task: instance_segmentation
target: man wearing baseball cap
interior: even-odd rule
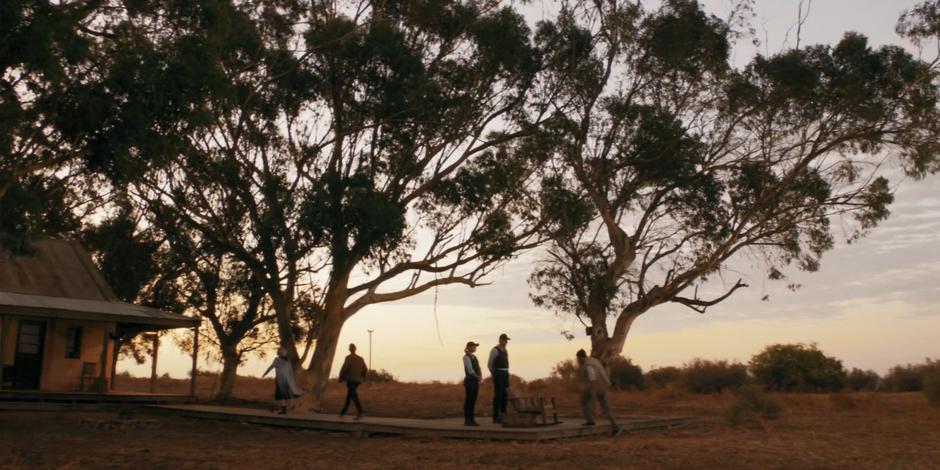
[[[506,349],[510,338],[504,333],[499,336],[499,344],[494,347],[491,351],[488,360],[488,368],[494,383],[493,414],[493,423],[502,423],[502,414],[505,414],[507,407],[507,389],[509,385],[509,367],[508,352]]]
[[[464,383],[465,393],[464,412],[465,422],[465,426],[480,426],[475,420],[475,407],[479,389],[479,385],[482,380],[482,374],[481,369],[475,354],[476,349],[479,344],[469,340],[466,345],[463,360],[465,375]]]

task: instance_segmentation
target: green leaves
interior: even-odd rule
[[[121,301],[133,303],[141,301],[151,305],[153,300],[140,298],[147,288],[161,272],[158,259],[160,242],[154,239],[152,231],[138,231],[137,222],[131,213],[123,210],[113,217],[85,230],[82,237],[83,245],[96,254],[99,270],[114,292]]]
[[[7,188],[0,198],[0,253],[10,252],[19,253],[30,252],[29,242],[48,234],[71,233],[79,228],[80,223],[70,209],[71,195],[68,188],[55,179],[36,176],[29,176],[14,182],[4,181],[0,172],[0,187]]]
[[[374,257],[385,251],[393,250],[402,240],[405,224],[405,210],[399,203],[377,189],[366,175],[358,174],[348,178],[326,177],[318,187],[305,197],[302,208],[301,225],[303,232],[311,238],[313,244],[329,246],[334,256],[345,261],[359,257]]]
[[[69,99],[86,75],[86,70],[94,56],[93,40],[79,32],[77,26],[93,17],[96,7],[83,5],[55,5],[37,1],[5,2],[0,6],[0,90],[0,217],[0,251],[27,249],[29,239],[72,231],[79,225],[70,212],[74,194],[80,192],[79,183],[62,181],[56,173],[72,160],[76,149],[72,141],[61,134],[62,112],[60,103]]]
[[[895,30],[901,35],[913,40],[919,44],[925,40],[940,36],[940,3],[935,0],[927,0],[917,5],[913,8],[909,10],[905,10],[900,17]]]
[[[675,73],[693,79],[706,73],[721,75],[728,69],[727,63],[730,55],[729,26],[716,17],[707,15],[696,1],[688,0],[668,0],[658,14],[649,15],[644,21],[641,27],[641,44],[648,52],[649,61],[641,62],[642,73],[669,75]]]
[[[617,143],[617,153],[614,158],[633,170],[636,186],[644,186],[648,184],[684,186],[686,182],[695,175],[697,167],[704,159],[702,144],[689,135],[682,122],[666,110],[650,106],[631,106],[622,111],[612,111],[612,118],[624,120],[626,138]]]
[[[570,239],[587,228],[589,223],[597,216],[594,208],[582,194],[569,187],[564,178],[559,175],[550,175],[542,180],[539,200],[543,218],[547,226],[546,231],[550,233],[553,238],[564,240]]]
[[[476,55],[480,58],[479,65],[486,73],[493,74],[512,84],[525,82],[533,77],[539,66],[536,53],[529,41],[530,32],[523,17],[512,9],[507,7],[482,17],[472,25],[471,32],[476,50]]]
[[[767,346],[764,350],[752,357],[749,367],[754,377],[768,390],[787,392],[812,392],[841,391],[845,383],[846,373],[840,360],[826,355],[814,344],[807,345],[798,343],[796,344],[778,344]]]

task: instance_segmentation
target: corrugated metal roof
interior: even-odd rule
[[[0,291],[25,294],[81,299],[113,301],[118,300],[93,263],[89,254],[79,243],[62,240],[44,240],[31,243],[35,253],[27,256],[0,256]]]
[[[120,302],[94,265],[88,253],[76,242],[57,240],[47,240],[32,243],[36,254],[29,256],[0,256],[0,312],[23,315],[63,317],[119,321],[127,323],[150,324],[164,326],[192,326],[198,323],[197,319],[152,308]]]

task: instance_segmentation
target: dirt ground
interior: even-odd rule
[[[40,412],[0,411],[0,469],[67,468],[212,468],[227,469],[271,468],[282,469],[319,468],[611,468],[724,469],[728,468],[895,469],[940,469],[940,409],[930,407],[922,395],[869,393],[776,395],[783,407],[782,417],[733,427],[724,417],[733,395],[697,396],[670,390],[655,391],[614,393],[612,403],[618,415],[698,416],[698,424],[677,430],[640,431],[613,438],[593,437],[535,443],[473,441],[382,436],[359,438],[347,434],[297,430],[179,418],[136,411],[130,417],[116,412],[56,411]],[[368,414],[379,416],[436,417],[461,415],[462,388],[452,384],[365,384],[360,392]],[[263,406],[274,385],[257,379],[240,379],[236,393],[244,406]],[[527,390],[532,394],[557,396],[562,414],[576,419],[574,390],[561,386]],[[343,388],[332,383],[323,402],[326,410],[340,407]],[[485,384],[481,391],[481,415],[489,403],[491,389]],[[124,389],[145,388],[147,383],[124,378]],[[211,379],[200,377],[199,393],[211,393]],[[185,385],[163,380],[164,391]]]

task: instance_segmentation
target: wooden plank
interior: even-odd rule
[[[462,418],[440,419],[415,419],[366,416],[358,420],[331,415],[312,413],[299,413],[279,415],[263,410],[205,405],[156,405],[149,408],[188,417],[327,431],[349,432],[361,435],[378,434],[388,434],[445,438],[498,440],[532,440],[536,441],[609,434],[611,425],[582,426],[580,418],[554,425],[531,428],[504,428],[498,425],[485,423],[478,427],[464,427]],[[677,418],[624,418],[620,424],[624,431],[644,429],[673,427],[690,423],[692,418],[681,417]]]
[[[167,403],[187,403],[192,402],[193,398],[187,395],[163,394],[128,393],[110,393],[104,394],[89,392],[53,392],[43,391],[1,390],[0,395],[0,402],[13,402],[17,401],[28,402],[56,402],[79,403],[131,403],[144,404]]]
[[[5,344],[4,339],[8,332],[6,322],[6,315],[0,315],[0,389],[2,389],[3,379],[3,373],[5,365],[4,353],[5,351]]]
[[[0,401],[0,410],[7,411],[108,411],[133,410],[140,409],[140,403],[126,403],[72,402],[49,402],[27,401]]]

